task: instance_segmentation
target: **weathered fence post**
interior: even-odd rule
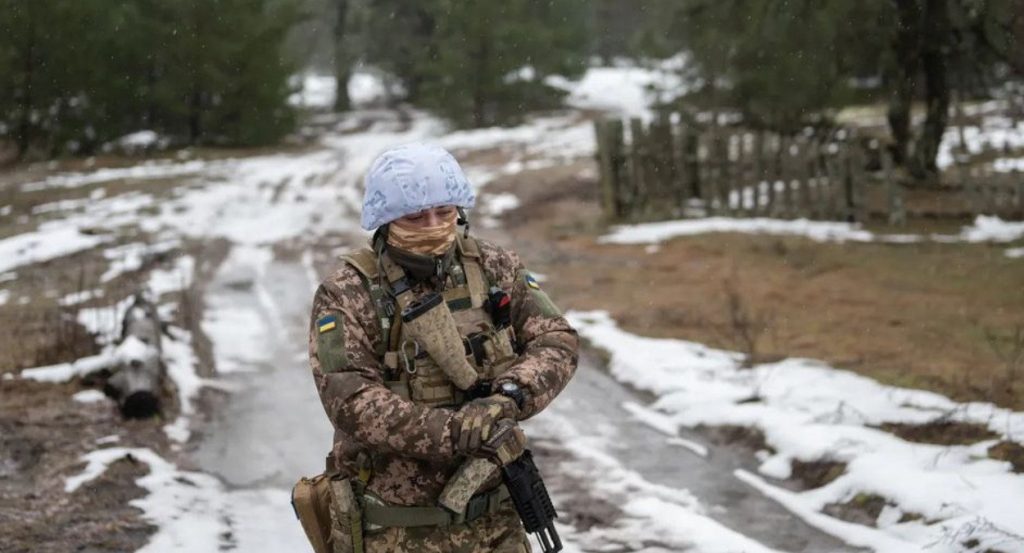
[[[597,120],[595,124],[595,129],[598,153],[602,205],[606,215],[611,220],[616,220],[622,215],[618,198],[618,191],[621,184],[618,179],[620,175],[616,168],[615,160],[623,155],[622,123],[618,120]]]
[[[879,153],[885,182],[887,199],[888,217],[888,224],[892,226],[903,226],[906,222],[906,216],[905,207],[903,199],[902,187],[896,181],[893,169],[894,164],[890,154],[882,148]]]
[[[765,180],[765,170],[766,166],[764,158],[764,139],[762,131],[756,131],[753,135],[752,151],[753,163],[753,196],[752,215],[756,217],[763,214],[764,203],[762,200],[762,184]]]
[[[650,164],[652,176],[647,198],[649,210],[659,216],[674,215],[673,211],[675,195],[673,189],[675,178],[674,147],[671,122],[667,117],[660,117],[649,124],[648,135],[648,145],[651,153]]]
[[[1015,170],[1012,174],[1014,175],[1016,183],[1016,199],[1017,217],[1024,220],[1024,173]]]
[[[643,122],[638,118],[632,118],[630,122],[631,145],[630,168],[630,177],[631,183],[629,201],[625,208],[631,219],[635,220],[642,212],[646,211],[648,198],[647,181],[650,177],[647,166],[647,160],[649,153]]]

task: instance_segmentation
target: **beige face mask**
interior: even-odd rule
[[[388,243],[393,246],[407,251],[423,255],[439,255],[445,253],[456,239],[456,232],[457,212],[453,211],[450,216],[435,226],[420,227],[404,226],[401,220],[396,220],[390,223],[388,233]]]

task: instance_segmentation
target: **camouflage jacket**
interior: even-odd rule
[[[451,408],[433,408],[404,399],[383,385],[383,361],[376,352],[382,337],[376,309],[362,277],[353,266],[346,264],[323,281],[314,298],[310,329],[309,352],[314,378],[322,403],[335,431],[331,460],[334,469],[350,477],[358,474],[360,458],[372,458],[372,473],[366,489],[389,503],[405,505],[433,505],[449,477],[465,459],[454,455],[451,436]],[[490,281],[512,296],[512,325],[521,355],[496,381],[514,381],[525,393],[525,405],[520,418],[525,419],[543,410],[565,386],[577,368],[578,334],[538,288],[516,253],[478,239],[481,264]],[[340,371],[324,372],[318,354],[316,322],[329,313],[334,315],[342,331],[343,349],[347,362]],[[417,284],[413,291],[419,296],[429,292],[426,284]]]

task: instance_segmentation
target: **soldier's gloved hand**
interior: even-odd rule
[[[499,466],[503,466],[520,457],[524,452],[526,444],[526,436],[519,427],[515,420],[506,418],[498,421],[492,429],[490,438],[480,449],[481,456],[487,458]]]
[[[497,418],[510,418],[516,420],[520,411],[514,399],[500,394],[496,394],[476,399],[466,405],[498,405],[501,409],[501,415]]]
[[[482,445],[490,439],[492,428],[498,420],[503,418],[506,409],[502,402],[476,400],[465,405],[458,411],[453,414],[453,423],[451,429],[452,438],[455,451],[460,454],[477,456]]]

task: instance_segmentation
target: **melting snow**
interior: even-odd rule
[[[290,495],[287,490],[263,489],[230,491],[216,478],[207,474],[181,470],[149,449],[114,447],[89,452],[80,459],[87,464],[82,472],[65,480],[65,491],[72,493],[103,474],[110,465],[119,460],[128,458],[145,463],[150,472],[135,482],[149,493],[129,503],[143,511],[143,519],[157,526],[157,531],[138,553],[161,553],[181,551],[212,551],[233,549],[258,552],[304,551],[309,547],[298,521],[291,517]]]
[[[94,403],[102,401],[107,397],[100,391],[92,389],[85,390],[75,393],[72,397],[73,401],[84,403]]]
[[[980,424],[1002,438],[1020,441],[1024,435],[1024,414],[981,403],[962,404],[930,392],[884,386],[872,380],[807,359],[791,359],[742,370],[741,355],[681,340],[651,339],[623,332],[605,312],[577,313],[568,315],[583,337],[611,353],[610,370],[615,378],[659,397],[650,407],[660,413],[656,428],[666,431],[666,420],[679,427],[727,425],[752,426],[761,430],[775,453],[765,456],[758,472],[770,478],[789,478],[791,461],[830,460],[847,464],[846,473],[825,486],[800,493],[784,491],[753,475],[743,479],[775,497],[811,524],[854,543],[892,552],[916,550],[930,545],[936,552],[960,551],[960,543],[972,538],[1003,551],[1024,552],[1024,511],[1018,508],[1019,497],[1024,497],[1024,475],[1012,474],[1010,464],[988,458],[987,450],[997,439],[961,446],[942,446],[907,442],[875,427],[889,421],[914,424],[943,420]],[[880,521],[877,529],[849,525],[819,514],[826,503],[845,502],[862,493],[879,495],[902,514]],[[903,514],[918,513],[924,519],[898,522]]]
[[[739,218],[713,217],[616,226],[612,228],[612,232],[601,237],[598,242],[617,244],[649,244],[663,242],[679,236],[689,236],[712,233],[730,233],[800,236],[819,242],[870,242],[909,243],[932,241],[948,243],[957,242],[1010,242],[1024,237],[1024,223],[1006,222],[997,217],[979,215],[973,224],[964,227],[958,235],[933,234],[927,235],[903,234],[880,234],[865,230],[858,224],[841,222],[813,221],[805,219],[787,220],[764,218]]]

